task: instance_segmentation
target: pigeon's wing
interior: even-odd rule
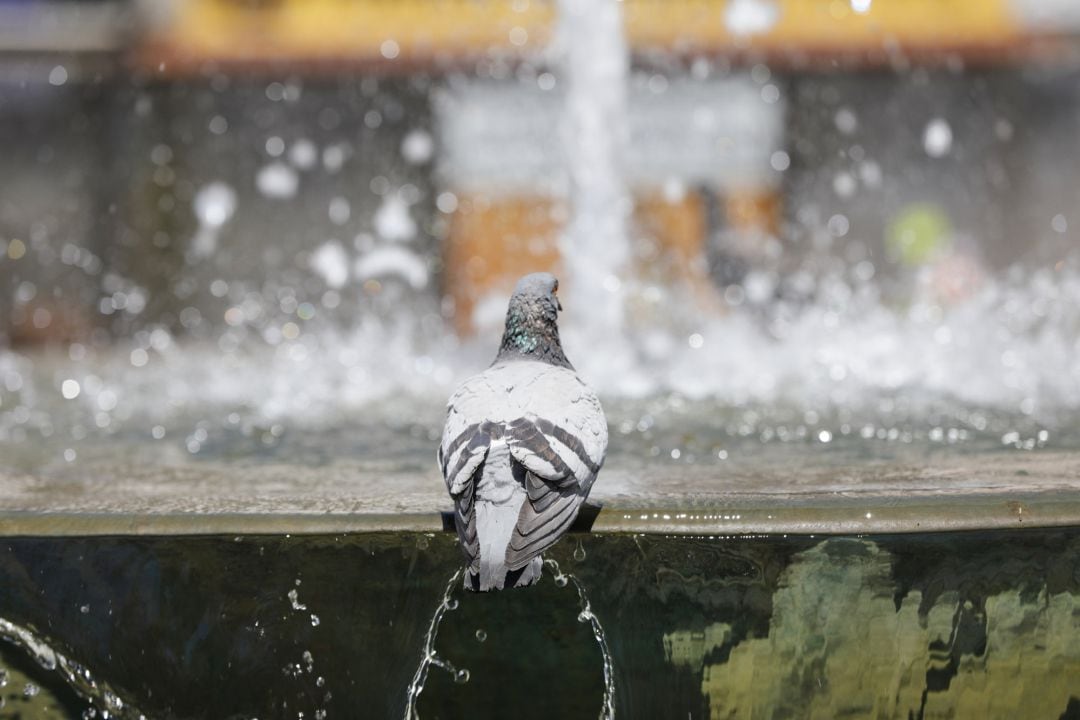
[[[518,570],[557,541],[573,522],[603,462],[607,439],[606,421],[596,397],[582,385],[583,393],[557,421],[536,417],[521,418],[509,424],[507,437],[512,457],[526,469],[524,483],[528,498],[523,504],[506,552],[506,563],[509,570]]]
[[[480,423],[468,424],[462,415],[450,404],[443,439],[438,452],[438,461],[447,487],[455,506],[455,523],[463,552],[471,566],[479,556],[479,546],[474,508],[476,481],[482,472],[482,467],[490,445],[490,437]]]

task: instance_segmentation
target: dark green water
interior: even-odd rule
[[[715,538],[577,535],[565,538],[551,557],[580,581],[611,645],[617,718],[1080,717],[1080,529],[862,538]],[[370,534],[329,537],[7,539],[0,541],[0,618],[28,631],[91,674],[98,690],[76,692],[61,671],[42,668],[24,642],[0,641],[1,718],[103,716],[105,684],[121,699],[109,716],[165,718],[401,718],[431,618],[460,559],[450,535]],[[455,589],[435,644],[440,657],[470,672],[467,683],[434,666],[417,706],[423,718],[597,718],[603,697],[602,657],[572,586],[558,587],[548,569],[540,586],[483,597]],[[26,682],[42,691],[26,698]]]

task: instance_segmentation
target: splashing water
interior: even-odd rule
[[[603,720],[612,720],[615,716],[615,687],[612,655],[607,641],[605,632],[599,620],[593,612],[584,588],[578,578],[572,574],[562,572],[556,560],[545,559],[545,564],[552,570],[556,586],[565,587],[568,583],[572,583],[576,589],[581,606],[581,610],[578,616],[578,622],[589,623],[602,656],[604,681],[605,688],[602,709],[599,717]]]
[[[60,653],[32,631],[0,617],[0,639],[9,642],[29,654],[41,668],[58,673],[65,682],[81,697],[102,710],[103,717],[118,718],[122,720],[145,720],[145,715],[124,701],[106,684],[95,679],[87,668]]]
[[[433,615],[424,639],[423,653],[415,674],[408,688],[405,720],[418,720],[417,704],[425,685],[430,667],[435,666],[447,671],[457,684],[468,682],[470,678],[468,669],[455,667],[452,663],[438,655],[434,647],[439,628],[447,612],[457,609],[458,601],[451,597],[463,573],[460,569],[448,580],[440,603]],[[577,593],[581,608],[577,618],[579,622],[589,623],[603,659],[604,694],[600,720],[612,720],[615,716],[615,688],[612,656],[603,627],[593,612],[583,586],[575,576],[569,573],[563,573],[555,560],[545,558],[544,562],[552,571],[555,584],[562,589],[572,582]],[[487,632],[479,628],[474,635],[482,643],[487,639]]]
[[[419,718],[417,704],[426,682],[429,670],[433,666],[439,667],[451,674],[455,682],[464,683],[469,681],[469,670],[456,668],[452,663],[438,656],[434,646],[440,625],[446,612],[456,609],[458,602],[451,597],[454,590],[462,576],[463,571],[459,568],[448,581],[440,603],[433,615],[424,639],[423,654],[412,681],[408,687],[405,720],[415,720]]]

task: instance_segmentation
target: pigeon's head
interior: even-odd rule
[[[566,367],[571,367],[562,350],[557,324],[558,312],[563,309],[557,297],[558,281],[551,273],[541,272],[526,275],[518,281],[508,306],[505,331],[496,362],[518,359],[536,360]]]
[[[523,276],[518,282],[513,293],[512,302],[516,299],[531,303],[537,303],[551,307],[558,311],[563,310],[557,295],[559,283],[555,276],[546,272],[537,272]]]

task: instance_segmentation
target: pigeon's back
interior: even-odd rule
[[[540,554],[560,537],[572,523],[589,492],[605,456],[608,426],[598,399],[572,369],[541,362],[519,360],[497,364],[463,383],[450,399],[438,460],[455,506],[457,530],[470,568],[465,584],[480,590],[527,585],[539,579],[541,564]]]

